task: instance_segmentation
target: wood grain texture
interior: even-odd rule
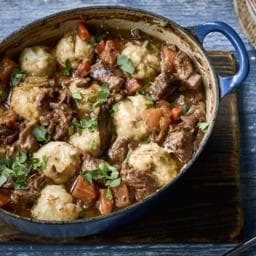
[[[255,84],[256,76],[256,55],[248,43],[245,37],[240,31],[238,23],[236,19],[231,0],[184,0],[180,1],[174,0],[145,0],[139,1],[127,0],[101,0],[91,1],[75,0],[71,1],[67,0],[0,0],[0,40],[13,31],[30,22],[35,19],[63,10],[90,5],[125,5],[145,9],[165,16],[171,18],[184,26],[188,26],[214,20],[221,20],[226,22],[239,32],[246,44],[247,49],[250,50],[250,56],[251,72],[242,89],[239,90],[238,95],[240,126],[240,136],[241,180],[242,196],[245,220],[242,239],[246,239],[256,233],[256,143],[256,88]],[[186,256],[190,255],[209,256],[216,256],[221,255],[235,245],[231,244],[155,244],[111,246],[107,245],[96,246],[84,245],[38,245],[28,242],[25,244],[1,244],[1,256],[13,255],[26,256],[52,255],[50,256],[92,255],[159,255]],[[227,41],[218,35],[212,36],[209,35],[206,40],[206,46],[210,49],[218,49],[227,50],[232,49]],[[256,255],[253,249],[246,253],[247,256]]]

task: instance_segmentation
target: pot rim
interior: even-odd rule
[[[33,218],[25,217],[21,216],[0,208],[0,214],[5,214],[17,219],[28,222],[31,222],[35,224],[54,225],[68,225],[77,224],[84,223],[82,224],[114,218],[139,206],[146,203],[152,199],[159,196],[172,187],[174,187],[179,180],[186,174],[197,159],[205,147],[212,133],[217,115],[219,106],[220,99],[219,86],[219,81],[214,68],[208,56],[206,51],[196,37],[189,28],[183,27],[172,20],[156,13],[137,8],[114,5],[105,6],[103,5],[98,6],[89,6],[70,9],[51,14],[35,20],[25,25],[20,28],[15,30],[0,41],[0,46],[10,40],[15,36],[35,26],[45,22],[51,21],[51,19],[55,19],[56,17],[60,17],[67,14],[76,13],[88,10],[113,10],[127,11],[133,13],[141,14],[145,14],[153,17],[172,25],[180,30],[193,41],[197,47],[203,54],[204,58],[205,57],[210,68],[209,73],[210,71],[214,83],[212,84],[215,88],[215,95],[214,104],[215,108],[211,115],[212,115],[212,120],[208,128],[207,132],[204,136],[197,151],[194,154],[191,160],[183,166],[175,178],[170,182],[155,192],[148,196],[144,199],[138,202],[133,203],[127,207],[117,210],[108,215],[104,216],[104,215],[93,217],[86,219],[79,219],[67,221],[54,221],[38,220]]]

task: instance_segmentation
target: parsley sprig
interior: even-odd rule
[[[96,118],[86,119],[82,119],[78,121],[75,117],[72,121],[72,123],[68,130],[69,134],[70,135],[71,135],[76,132],[78,132],[80,136],[82,134],[82,130],[85,129],[90,130],[88,131],[92,132],[96,131],[97,127],[97,120]]]
[[[32,130],[32,134],[37,141],[41,143],[45,143],[49,141],[49,134],[47,133],[47,129],[45,127],[40,125],[36,125]]]
[[[66,76],[70,76],[72,72],[72,67],[71,63],[69,59],[68,58],[65,62],[65,66],[63,70],[63,75]]]
[[[196,127],[200,129],[203,133],[206,133],[208,129],[209,125],[207,122],[198,122]]]
[[[118,170],[114,167],[105,162],[101,162],[96,169],[88,171],[87,170],[82,174],[83,178],[87,180],[90,184],[94,181],[101,183],[107,187],[107,189],[106,198],[110,200],[114,197],[113,196],[110,188],[113,188],[119,186],[121,182],[121,177],[120,179]]]
[[[10,83],[12,87],[17,86],[20,82],[24,80],[24,79],[27,75],[25,71],[22,71],[18,69],[14,69],[11,74]]]
[[[32,158],[31,156],[24,153],[22,153],[12,158],[0,159],[0,187],[4,185],[7,181],[7,180],[11,179],[13,182],[15,189],[26,189],[27,187],[27,178],[29,174],[32,170],[40,170],[45,169],[45,168],[47,164],[47,158],[45,157],[41,160],[36,158]]]
[[[120,68],[123,71],[131,75],[132,74],[135,72],[135,68],[134,64],[130,58],[129,58],[125,55],[118,55],[117,60],[117,64]]]

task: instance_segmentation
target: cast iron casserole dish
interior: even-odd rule
[[[78,220],[62,222],[58,221],[54,222],[41,221],[19,216],[1,209],[0,215],[3,220],[25,232],[36,235],[51,237],[76,237],[94,234],[122,225],[131,220],[137,217],[145,211],[164,194],[172,189],[176,182],[181,179],[191,166],[204,148],[212,132],[218,110],[219,100],[244,81],[248,74],[249,70],[249,59],[244,45],[240,38],[234,30],[226,24],[222,22],[212,22],[185,29],[181,27],[172,21],[154,14],[139,10],[129,8],[113,7],[87,7],[66,11],[52,15],[34,22],[26,26],[15,32],[5,39],[0,44],[0,56],[7,52],[11,55],[14,55],[25,47],[38,43],[47,42],[47,41],[60,36],[75,26],[81,15],[85,17],[87,23],[96,25],[102,22],[108,26],[115,28],[117,26],[122,29],[128,30],[132,28],[137,28],[150,35],[164,41],[168,39],[174,42],[179,48],[190,56],[196,64],[203,78],[206,101],[206,118],[209,125],[208,130],[200,144],[199,148],[190,161],[184,165],[182,169],[172,182],[147,198],[124,209],[115,212],[105,217],[104,216],[92,218],[87,220]],[[221,77],[216,74],[202,46],[202,43],[207,34],[212,32],[220,32],[231,42],[235,49],[239,66],[237,74],[231,77]],[[27,38],[30,38],[29,43]]]

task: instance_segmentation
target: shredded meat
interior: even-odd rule
[[[29,152],[35,152],[39,147],[39,145],[36,140],[32,134],[32,129],[34,125],[34,122],[29,122],[31,123],[23,123],[21,126],[21,130],[19,134],[19,138],[16,144],[22,151]]]
[[[176,55],[174,61],[174,66],[177,73],[178,78],[181,80],[185,80],[189,78],[192,75],[193,71],[193,67],[192,62],[188,55],[185,53],[181,51],[179,51]]]
[[[176,125],[171,125],[168,133],[164,142],[164,149],[169,153],[174,153],[181,162],[184,163],[188,161],[192,158],[194,151],[194,142],[197,135],[196,132],[196,126],[197,122],[202,120],[205,116],[204,103],[194,106],[194,111],[186,116],[181,116],[182,122]]]
[[[113,144],[112,145],[108,152],[108,155],[111,161],[116,164],[121,164],[124,160],[127,154],[128,150],[128,140],[125,138],[117,138]]]
[[[36,105],[37,109],[41,111],[45,111],[48,110],[49,106],[49,104],[52,100],[54,97],[54,92],[52,88],[50,88],[46,91],[43,91],[37,95],[36,100]]]
[[[68,134],[68,128],[69,128],[71,124],[73,111],[71,109],[67,104],[63,103],[60,104],[56,103],[51,103],[50,105],[51,111],[47,114],[45,116],[41,116],[40,118],[40,122],[42,125],[47,127],[47,130],[51,138],[56,141],[64,139]]]
[[[112,40],[107,40],[106,42],[102,41],[99,43],[99,47],[96,48],[96,51],[99,56],[99,57],[104,64],[112,66],[116,64],[117,56],[119,52],[117,44]]]
[[[116,92],[120,91],[124,84],[125,80],[123,77],[122,72],[119,70],[115,68],[109,66],[105,66],[100,62],[91,66],[90,74],[92,78],[100,81],[101,82],[106,83],[109,85],[109,89]]]
[[[145,171],[143,172],[137,171],[134,169],[126,165],[124,165],[121,170],[120,174],[123,182],[129,186],[127,187],[129,187],[134,190],[135,200],[139,201],[143,199],[155,191],[158,187],[158,185],[155,179],[150,173],[150,172]]]
[[[148,89],[150,94],[153,99],[153,100],[157,100],[164,99],[171,95],[175,90],[177,87],[177,80],[175,76],[168,73],[162,73],[156,77],[154,82]]]

